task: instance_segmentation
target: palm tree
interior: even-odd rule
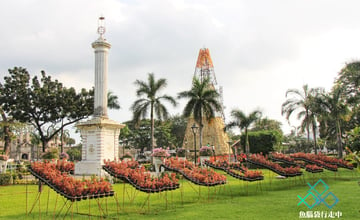
[[[338,151],[338,158],[342,158],[343,147],[342,146],[342,135],[343,133],[341,124],[345,120],[347,120],[350,111],[346,103],[342,100],[343,92],[342,88],[338,86],[335,86],[332,91],[328,94],[323,94],[321,98],[322,99],[318,99],[319,104],[322,111],[322,121],[328,124],[335,124],[335,131],[337,143]],[[328,128],[328,130],[330,129],[332,128]]]
[[[310,125],[313,129],[313,134],[316,135],[317,122],[316,121],[316,112],[313,110],[317,107],[314,106],[314,97],[318,96],[318,95],[322,89],[320,88],[315,88],[309,89],[307,84],[302,86],[302,91],[295,89],[289,89],[286,93],[286,98],[290,95],[296,96],[286,100],[282,105],[282,109],[281,113],[286,115],[286,119],[289,121],[290,117],[294,111],[298,111],[297,119],[302,119],[300,127],[302,131],[306,130],[308,143],[310,140]],[[315,145],[315,152],[316,150],[316,143]]]
[[[107,94],[108,103],[107,106],[109,109],[116,109],[116,110],[120,109],[120,105],[118,101],[118,96],[114,95],[112,91],[109,91]]]
[[[147,82],[138,80],[136,80],[134,84],[139,88],[136,91],[137,97],[141,98],[137,100],[132,104],[131,109],[133,113],[133,119],[135,124],[139,124],[140,120],[146,118],[150,109],[151,131],[151,152],[155,146],[154,139],[154,123],[155,115],[160,120],[167,119],[169,115],[168,111],[164,105],[162,104],[162,100],[168,101],[174,106],[178,105],[177,104],[174,98],[168,95],[164,95],[158,96],[158,94],[161,90],[167,86],[167,81],[163,78],[156,80],[153,73],[149,73]]]
[[[189,99],[183,111],[183,116],[187,118],[193,115],[195,122],[197,122],[200,128],[199,131],[199,141],[201,147],[202,145],[202,138],[203,120],[203,116],[208,122],[215,117],[215,111],[221,111],[222,107],[219,101],[220,94],[216,91],[210,82],[210,79],[207,77],[200,80],[194,76],[192,87],[189,91],[183,91],[178,94],[178,98],[185,98]]]
[[[225,130],[227,130],[234,127],[239,127],[241,133],[244,129],[245,135],[245,151],[248,158],[250,151],[250,149],[248,137],[248,130],[251,125],[255,122],[260,119],[262,114],[260,111],[256,110],[252,112],[247,116],[245,113],[240,110],[235,109],[231,111],[231,117],[234,119],[225,126]]]

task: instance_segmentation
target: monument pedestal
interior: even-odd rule
[[[104,164],[104,160],[110,160],[112,161],[118,158],[118,148],[119,150],[118,138],[120,133],[120,129],[125,126],[105,117],[96,117],[92,119],[84,122],[79,123],[76,125],[79,129],[81,133],[82,143],[82,161],[75,164],[75,175],[94,175],[103,176],[102,165]]]

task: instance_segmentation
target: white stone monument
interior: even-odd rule
[[[94,114],[91,120],[78,123],[77,126],[81,133],[82,143],[82,161],[75,164],[75,175],[96,175],[101,176],[105,173],[102,170],[103,161],[108,159],[113,160],[118,158],[118,152],[119,146],[118,138],[120,133],[120,129],[125,126],[107,118],[107,93],[108,57],[108,52],[111,46],[104,38],[105,29],[104,24],[104,17],[100,17],[99,20],[98,32],[100,36],[92,45],[95,51],[95,80],[94,103]]]

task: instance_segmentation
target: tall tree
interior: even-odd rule
[[[338,157],[342,159],[343,153],[342,155],[343,150],[342,143],[342,136],[344,132],[342,128],[342,124],[350,118],[350,111],[347,105],[342,98],[343,94],[342,86],[335,85],[330,93],[326,93],[322,95],[318,102],[322,111],[321,115],[321,120],[326,128],[328,134],[330,134],[332,129],[335,128],[336,139],[338,151]]]
[[[340,71],[337,78],[336,82],[342,89],[344,95],[347,100],[346,101],[351,104],[357,106],[359,102],[360,98],[360,92],[359,88],[360,86],[360,61],[352,61],[354,62],[347,63]]]
[[[183,116],[187,118],[193,115],[194,119],[198,124],[200,128],[199,143],[201,144],[198,146],[202,146],[202,138],[203,120],[203,116],[207,122],[208,121],[215,117],[215,111],[221,111],[222,106],[219,101],[220,94],[216,91],[210,82],[210,78],[206,77],[200,80],[194,76],[192,87],[189,91],[183,91],[178,94],[178,98],[184,98],[189,99],[183,111]]]
[[[306,130],[307,135],[307,139],[310,143],[310,130],[311,126],[314,129],[312,133],[316,135],[316,115],[314,111],[311,111],[315,108],[313,107],[314,101],[313,97],[316,97],[322,89],[320,88],[313,88],[309,89],[308,85],[303,85],[302,90],[294,89],[289,89],[286,93],[286,98],[291,95],[291,98],[287,99],[282,105],[282,109],[281,113],[286,115],[286,119],[290,122],[290,116],[295,112],[297,112],[297,119],[302,120],[300,126],[302,131]],[[316,145],[315,148],[316,151]]]
[[[174,106],[178,105],[177,104],[174,98],[168,95],[159,95],[162,89],[164,89],[167,85],[166,79],[162,78],[156,80],[153,73],[149,73],[147,81],[136,80],[135,84],[137,87],[136,94],[139,99],[134,102],[130,108],[133,113],[133,120],[139,125],[140,120],[148,117],[148,112],[150,109],[151,131],[151,151],[155,147],[154,136],[155,116],[160,120],[169,118],[169,114],[167,109],[162,102],[163,100],[168,102]]]
[[[236,127],[240,128],[241,133],[244,129],[245,135],[245,147],[246,155],[249,156],[250,150],[249,142],[248,137],[248,131],[251,125],[261,118],[262,113],[260,111],[256,110],[247,115],[243,112],[240,110],[235,109],[231,111],[231,116],[233,120],[234,121],[229,122],[225,127],[225,130],[232,129],[230,128]]]
[[[271,119],[267,118],[263,118],[256,121],[255,120],[254,128],[253,126],[252,131],[270,130],[276,130],[280,132],[281,134],[283,133],[281,127],[282,123],[276,120]]]
[[[0,101],[2,109],[12,118],[20,122],[32,124],[38,132],[42,143],[43,153],[47,144],[52,138],[66,126],[74,123],[84,118],[88,117],[90,112],[93,112],[93,98],[87,90],[83,89],[78,93],[72,88],[65,88],[58,80],[53,80],[42,71],[40,81],[36,75],[31,80],[30,75],[26,69],[19,67],[13,69],[9,69],[10,76],[4,76],[4,84],[0,84]],[[56,128],[51,131],[47,128]]]

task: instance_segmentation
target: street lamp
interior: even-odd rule
[[[199,127],[197,127],[195,123],[194,123],[191,128],[194,136],[194,146],[195,160],[195,166],[196,164],[196,159],[197,161],[196,152],[196,133]]]
[[[229,139],[228,143],[229,147],[229,164],[231,161],[231,152],[230,154],[231,150],[231,143],[232,143]]]

